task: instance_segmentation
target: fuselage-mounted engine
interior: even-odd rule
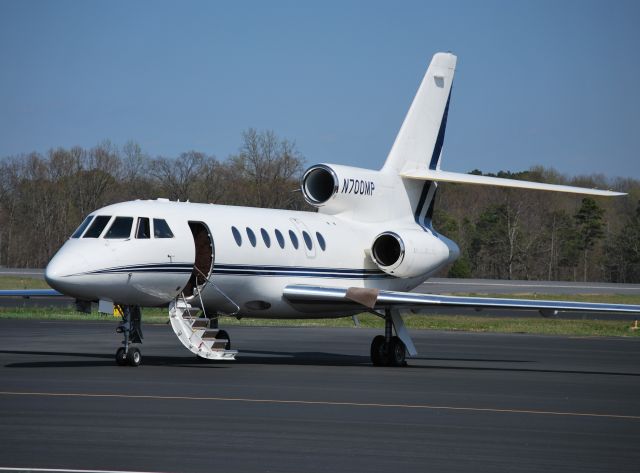
[[[396,277],[409,278],[428,275],[432,274],[446,264],[455,261],[459,254],[459,248],[454,242],[430,230],[416,228],[397,231],[386,231],[380,234],[375,238],[371,247],[371,257],[381,270]]]
[[[387,205],[394,197],[392,190],[399,177],[372,170],[348,166],[328,164],[319,164],[311,167],[304,173],[301,187],[305,200],[311,205],[318,208],[318,212],[333,215],[343,213],[356,220],[366,222],[373,222],[393,219],[397,217],[393,212],[393,206]]]

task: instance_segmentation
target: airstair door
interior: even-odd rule
[[[189,281],[183,292],[186,297],[192,296],[196,290],[201,290],[206,284],[211,275],[213,268],[215,256],[214,246],[210,231],[204,222],[194,222],[190,221],[189,224],[193,238],[195,247],[195,253],[193,270]]]

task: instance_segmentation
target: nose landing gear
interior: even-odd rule
[[[129,346],[133,343],[142,343],[141,314],[141,310],[139,306],[124,305],[126,306],[121,306],[123,318],[116,330],[117,333],[122,333],[124,337],[123,346],[117,349],[115,357],[116,363],[120,366],[128,365],[133,367],[140,365],[142,358],[140,350],[136,347]]]

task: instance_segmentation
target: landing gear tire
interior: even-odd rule
[[[386,358],[385,354],[386,350],[386,346],[385,337],[381,335],[377,335],[372,341],[370,354],[372,362],[374,366],[386,366]]]
[[[404,343],[396,336],[392,337],[389,343],[387,343],[384,336],[378,335],[373,340],[371,346],[371,360],[374,366],[392,366],[397,367],[406,366],[406,349]]]
[[[139,366],[142,360],[142,356],[140,351],[137,347],[133,347],[131,348],[130,348],[127,354],[127,361],[129,365],[134,367]]]
[[[116,362],[119,366],[124,366],[128,364],[127,355],[125,350],[124,347],[120,347],[116,352],[115,358]]]
[[[388,365],[398,367],[406,365],[406,349],[404,343],[396,336],[392,337],[392,338],[387,351]]]

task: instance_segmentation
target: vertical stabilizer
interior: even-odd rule
[[[398,173],[439,168],[440,156],[445,132],[450,94],[457,58],[452,53],[436,53],[433,57],[416,95],[406,116],[384,165],[381,171]]]
[[[439,169],[447,119],[453,78],[458,57],[450,53],[435,53],[425,75],[401,127],[381,172],[388,174],[423,173],[429,170]],[[416,223],[424,227],[430,227],[438,183],[433,181],[414,182],[403,178],[404,190],[407,195],[409,206]]]

